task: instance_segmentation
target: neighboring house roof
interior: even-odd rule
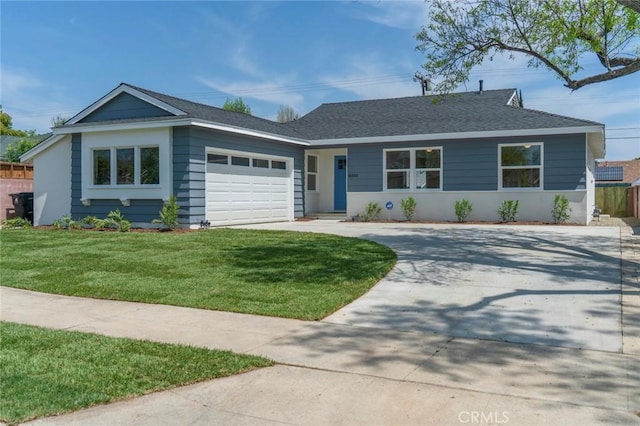
[[[446,95],[436,95],[323,104],[303,117],[286,124],[307,136],[310,140],[359,138],[389,136],[462,133],[532,129],[566,128],[592,126],[603,126],[598,123],[512,106],[515,89],[504,89],[479,92],[469,92]]]
[[[624,168],[620,166],[612,166],[610,167],[602,166],[600,167],[596,167],[595,172],[595,177],[596,181],[623,181]]]
[[[21,157],[26,161],[61,140],[65,135],[81,131],[192,125],[307,146],[318,146],[336,144],[454,139],[580,133],[585,133],[597,159],[604,157],[604,124],[517,107],[516,89],[510,89],[440,95],[408,97],[324,104],[299,119],[286,123],[280,123],[171,96],[127,84],[122,84],[66,122],[64,126],[53,128],[54,136]],[[124,92],[158,108],[158,116],[129,119],[101,120],[91,119],[92,115]]]
[[[640,160],[630,160],[628,161],[601,161],[596,164],[595,175],[596,181],[601,182],[608,182],[631,183],[639,179],[640,179]]]

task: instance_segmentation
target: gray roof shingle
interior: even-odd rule
[[[592,126],[604,126],[599,123],[508,105],[516,89],[508,89],[438,95],[356,101],[324,104],[298,119],[287,123],[279,123],[266,119],[190,101],[156,92],[125,83],[121,83],[187,113],[180,118],[193,118],[235,127],[311,142],[315,140],[460,133],[509,130],[566,128]],[[146,121],[170,120],[176,117],[153,117],[145,119],[127,119],[102,122],[108,124]],[[78,123],[71,126],[80,127],[86,124]]]
[[[516,89],[505,89],[479,92],[467,92],[442,96],[438,95],[360,101],[324,104],[297,120],[286,124],[311,140],[326,139],[359,138],[382,136],[433,134],[506,130],[581,127],[602,124],[513,106],[507,104],[514,93]]]
[[[277,122],[246,114],[227,110],[159,93],[124,83],[128,86],[155,98],[187,113],[187,117],[199,119],[257,131],[300,139],[305,137],[294,129]]]

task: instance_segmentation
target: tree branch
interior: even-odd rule
[[[635,12],[640,13],[640,1],[636,0],[616,0],[616,2],[623,6],[635,11]]]
[[[574,82],[567,73],[566,73],[560,68],[544,56],[534,50],[530,50],[513,46],[508,45],[498,40],[494,40],[496,45],[499,49],[521,53],[536,58],[546,66],[558,74],[561,78],[567,82],[567,86],[573,84]]]
[[[568,83],[564,85],[572,90],[576,90],[587,85],[604,81],[610,80],[640,71],[640,59],[635,59],[633,63],[622,68],[608,71],[608,72],[592,76],[579,80],[568,80]]]

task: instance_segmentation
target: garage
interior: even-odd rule
[[[207,156],[206,183],[206,219],[213,225],[225,225],[292,220],[293,216],[291,163],[289,159],[264,155],[221,151],[208,151]]]

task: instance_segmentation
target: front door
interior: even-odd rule
[[[334,211],[346,211],[346,206],[347,202],[346,191],[347,163],[346,156],[342,155],[334,156]]]

